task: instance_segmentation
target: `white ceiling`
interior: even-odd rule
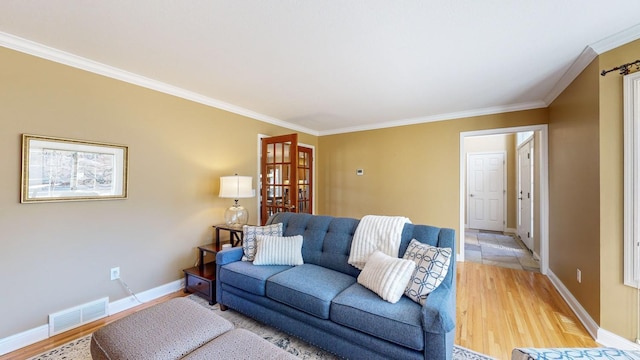
[[[468,0],[448,1],[422,0],[201,0],[197,1],[137,0],[82,1],[78,0],[1,0],[0,5],[0,45],[34,54],[188,98],[259,119],[320,135],[547,106],[572,78],[571,65],[579,62],[581,54],[596,54],[640,37],[640,0]]]

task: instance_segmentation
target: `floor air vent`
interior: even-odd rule
[[[91,302],[58,312],[49,315],[49,336],[55,335],[107,316],[108,314],[108,305],[109,303],[108,296]]]

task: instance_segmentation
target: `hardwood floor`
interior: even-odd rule
[[[468,262],[457,264],[457,313],[456,344],[499,359],[510,359],[512,349],[517,347],[598,347],[545,275],[537,273]],[[103,326],[136,311],[175,297],[185,296],[184,292],[180,291],[161,298],[37,343],[0,357],[0,360],[16,359],[25,359],[56,347],[74,339],[91,333]]]
[[[590,336],[547,277],[539,273],[468,262],[458,263],[457,280],[457,313],[456,344],[501,359],[510,359],[512,349],[516,347],[595,347],[599,346]]]

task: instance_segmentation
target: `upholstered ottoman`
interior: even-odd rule
[[[243,329],[234,329],[220,336],[201,347],[185,357],[184,360],[201,360],[224,359],[242,359],[287,360],[297,359],[297,357],[283,350],[257,335]]]
[[[179,359],[195,350],[213,339],[234,328],[233,324],[200,305],[186,298],[177,298],[142,310],[125,317],[105,326],[94,333],[92,337],[90,349],[93,360],[136,359]]]
[[[241,329],[235,329],[232,323],[193,301],[185,298],[177,298],[145,309],[113,322],[96,331],[92,336],[90,348],[92,359],[97,360],[109,360],[128,359],[143,360],[147,359],[160,360],[187,359],[193,360],[228,359],[295,359],[297,358],[251,332]]]
[[[569,360],[578,359],[582,360],[587,359],[607,359],[611,360],[615,359],[628,360],[636,359],[640,360],[640,351],[636,350],[623,350],[612,348],[515,348],[512,352],[512,360]]]

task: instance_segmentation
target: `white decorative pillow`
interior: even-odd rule
[[[256,253],[256,235],[282,236],[283,232],[283,223],[277,223],[272,225],[262,226],[257,226],[243,225],[243,254],[242,261],[253,261]]]
[[[415,268],[415,263],[412,261],[389,256],[376,249],[368,258],[363,269],[357,279],[357,282],[377,294],[383,299],[391,303],[395,303],[399,301],[405,290]]]
[[[256,235],[257,247],[254,261],[253,262],[254,265],[300,265],[304,264],[301,251],[303,242],[303,236],[299,235],[287,237],[274,236]]]
[[[452,248],[440,248],[421,243],[414,239],[412,239],[403,257],[405,259],[413,261],[416,265],[415,270],[412,275],[409,283],[404,293],[415,302],[424,305],[428,294],[437,288],[442,282],[447,274],[452,252]]]

